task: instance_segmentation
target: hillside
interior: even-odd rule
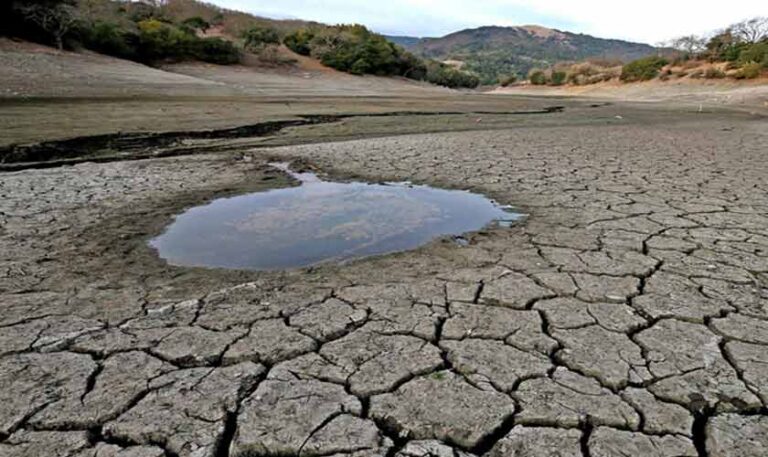
[[[384,35],[387,40],[395,44],[407,49],[411,49],[418,45],[422,39],[422,38],[406,36],[402,36]]]
[[[274,19],[257,16],[247,12],[228,9],[196,0],[166,0],[163,5],[164,12],[170,19],[179,22],[191,17],[200,17],[209,23],[218,25],[225,36],[239,38],[242,33],[254,26],[271,27],[283,33],[289,33],[301,28],[320,24],[314,22],[292,19]]]
[[[558,62],[591,59],[629,61],[652,54],[657,50],[650,45],[619,40],[598,38],[588,35],[571,33],[538,26],[504,27],[489,26],[459,31],[440,38],[411,39],[407,37],[390,37],[417,55],[436,59],[460,61],[465,63],[465,68],[478,73],[485,83],[492,83],[503,77],[513,74],[524,75],[533,68],[546,67]]]

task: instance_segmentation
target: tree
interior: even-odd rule
[[[66,3],[59,3],[51,5],[36,3],[20,5],[17,9],[27,21],[34,23],[47,33],[52,37],[56,46],[59,50],[63,49],[63,40],[67,33],[74,28],[78,21],[77,11],[75,7]]]
[[[746,42],[754,44],[766,39],[768,39],[768,17],[757,17],[740,22],[731,26],[732,31],[737,37]]]
[[[550,82],[551,85],[558,86],[563,85],[565,82],[567,77],[567,73],[562,71],[553,71],[551,75]]]
[[[690,56],[698,54],[704,51],[707,46],[707,42],[704,38],[694,35],[690,35],[686,36],[682,36],[671,40],[670,47],[683,52]]]
[[[547,77],[544,71],[535,69],[529,73],[529,79],[532,85],[545,85],[547,82]]]
[[[711,37],[706,46],[710,60],[716,61],[719,60],[736,60],[738,53],[734,51],[734,47],[739,44],[739,40],[733,33],[732,29],[729,28],[718,33]]]

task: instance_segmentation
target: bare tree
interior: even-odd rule
[[[765,39],[768,39],[768,17],[756,17],[733,25],[731,28],[734,34],[742,40],[749,43],[756,43]]]
[[[18,7],[18,11],[20,11],[26,19],[36,24],[41,28],[52,36],[56,45],[59,50],[63,49],[63,38],[76,24],[78,20],[76,8],[74,6],[66,4],[47,5],[39,4],[31,4]]]
[[[679,37],[671,40],[670,39],[669,46],[675,49],[686,53],[690,55],[694,55],[703,52],[706,48],[707,39],[693,35]]]

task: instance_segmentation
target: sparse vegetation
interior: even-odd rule
[[[589,85],[598,83],[608,81],[620,75],[621,62],[595,61],[571,65],[565,70],[567,74],[567,83],[575,85]]]
[[[677,54],[659,51],[659,55],[642,58],[622,65],[620,61],[612,60],[593,60],[574,64],[560,63],[545,69],[534,69],[529,72],[528,79],[532,85],[587,85],[609,81],[617,78],[624,82],[635,82],[656,79],[663,81],[688,77],[692,79],[722,79],[726,78],[747,79],[757,78],[768,72],[768,18],[755,18],[734,25],[707,38],[692,35],[680,37],[662,45],[676,49]]]
[[[542,85],[559,86],[567,84],[578,85],[583,85],[594,84],[612,79],[618,75],[615,66],[606,67],[601,65],[611,65],[614,63],[596,63],[586,62],[575,64],[561,64],[547,70],[535,69],[530,72],[528,78],[532,85]]]
[[[745,74],[755,75],[755,68],[768,68],[768,17],[757,17],[733,25],[716,33],[708,39],[694,36],[680,38],[672,41],[671,45],[681,53],[680,60],[686,60],[695,64],[699,61],[720,62],[728,62],[727,69],[738,69],[733,75],[738,78],[743,78]],[[705,69],[703,77],[719,77],[718,73],[712,73],[708,76]],[[752,77],[758,77],[761,71],[757,70],[757,75]],[[748,67],[746,72],[740,71]],[[688,45],[696,42],[695,46]]]

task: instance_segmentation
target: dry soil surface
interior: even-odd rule
[[[764,457],[768,452],[768,126],[762,115],[724,109],[691,110],[688,104],[631,104],[496,96],[320,97],[275,98],[224,94],[161,98],[156,87],[132,102],[102,85],[95,101],[64,98],[26,100],[14,95],[0,104],[4,144],[76,136],[64,124],[80,134],[138,130],[218,128],[321,110],[325,112],[457,111],[461,114],[345,118],[337,122],[297,126],[268,137],[181,141],[191,155],[119,161],[120,147],[104,162],[0,172],[0,454],[4,457],[238,457],[269,456],[406,457],[617,456]],[[299,270],[265,273],[175,267],[165,264],[146,243],[185,209],[220,197],[297,184],[265,164],[276,159],[338,179],[405,181],[478,191],[529,214],[522,224],[467,234],[465,245],[443,238],[414,251]],[[180,77],[202,91],[219,86],[196,77],[161,74],[158,81]],[[534,114],[487,114],[545,107],[563,103],[566,111]],[[24,80],[17,66],[0,72],[7,82]],[[57,87],[76,87],[71,76]],[[156,146],[159,154],[179,144]]]
[[[573,96],[640,101],[670,102],[678,105],[683,104],[693,107],[704,107],[723,106],[740,107],[745,110],[768,109],[768,79],[761,78],[753,81],[713,80],[650,81],[641,83],[625,84],[617,81],[585,86],[542,87],[530,86],[519,86],[495,89],[491,92],[498,94],[552,96]]]
[[[245,96],[250,95],[307,96],[342,95],[346,96],[379,95],[411,95],[445,93],[447,89],[403,79],[354,76],[331,70],[314,69],[305,65],[292,66],[288,65],[266,68],[247,60],[245,65],[224,66],[195,63],[170,64],[155,68],[124,60],[88,52],[59,51],[43,46],[0,38],[0,60],[1,76],[0,97],[133,97],[151,95],[178,96]]]
[[[411,135],[203,155],[19,171],[0,175],[1,212],[0,453],[4,456],[459,456],[764,456],[768,450],[768,182],[766,120],[743,114],[636,115],[627,107],[623,120],[585,125],[521,125],[498,130]],[[470,235],[466,247],[442,239],[416,251],[297,271],[258,273],[169,267],[145,243],[184,208],[220,196],[291,184],[287,177],[264,166],[278,158],[343,179],[404,180],[482,192],[529,213],[527,221],[511,229],[494,229]]]

